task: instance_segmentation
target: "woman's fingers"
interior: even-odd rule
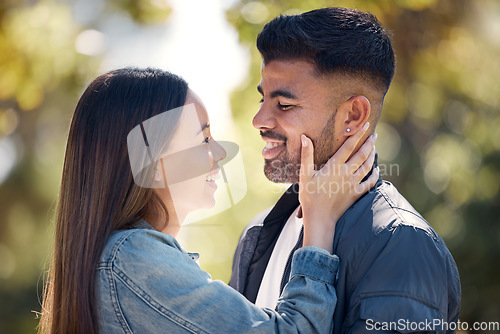
[[[332,157],[331,159],[335,160],[338,163],[345,163],[349,158],[354,151],[359,142],[369,127],[370,123],[366,122],[361,129],[347,139]]]
[[[372,168],[375,158],[375,149],[374,144],[377,138],[376,134],[369,137],[356,153],[347,161],[342,162],[338,159],[345,160],[352,154],[352,149],[349,145],[357,145],[368,127],[368,121],[363,128],[345,142],[337,152],[318,173],[315,172],[314,157],[314,149],[312,140],[305,135],[301,135],[301,163],[299,183],[302,194],[301,201],[310,197],[302,193],[311,181],[330,185],[334,183],[341,184],[349,184],[355,192],[363,191],[361,194],[367,191],[377,182],[379,173],[374,171],[370,177],[364,182],[360,183],[365,176],[369,173]]]
[[[372,169],[375,158],[375,147],[372,147],[372,149],[365,161],[361,164],[358,169],[354,171],[353,175],[356,181],[359,183],[370,171]],[[351,167],[350,164],[349,167]]]
[[[301,162],[299,184],[299,189],[305,189],[305,183],[310,181],[314,174],[314,149],[312,141],[309,138],[302,134],[301,137]]]
[[[347,166],[352,173],[356,171],[365,163],[372,153],[375,143],[377,139],[377,134],[373,134],[367,138],[363,144],[358,151],[353,154],[346,163]],[[370,167],[371,169],[371,164]]]

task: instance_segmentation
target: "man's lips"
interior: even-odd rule
[[[285,148],[286,142],[282,140],[273,139],[262,135],[262,139],[266,142],[266,144],[262,151],[262,154],[265,159],[272,159],[274,158]]]

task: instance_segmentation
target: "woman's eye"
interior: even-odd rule
[[[213,137],[208,136],[210,137],[206,137],[204,140],[205,143],[209,143],[212,138]]]
[[[264,101],[264,99],[262,97],[259,102],[259,103],[263,103]]]
[[[292,105],[283,105],[279,103],[278,106],[281,110],[286,111],[292,108],[294,106]]]

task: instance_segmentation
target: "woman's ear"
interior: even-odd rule
[[[361,95],[357,95],[352,97],[342,105],[343,112],[344,114],[342,118],[343,123],[342,128],[342,134],[346,136],[350,136],[354,134],[361,129],[361,128],[368,120],[370,116],[371,110],[371,105],[369,101],[365,96]]]

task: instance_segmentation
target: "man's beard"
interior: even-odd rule
[[[264,173],[269,180],[276,183],[294,183],[299,181],[301,156],[300,154],[300,150],[295,154],[291,154],[285,147],[284,151],[276,159],[265,160]],[[317,139],[313,140],[314,150],[314,161],[318,169],[326,163],[333,154],[334,140],[334,119],[337,112],[334,112],[322,130],[320,135]]]

